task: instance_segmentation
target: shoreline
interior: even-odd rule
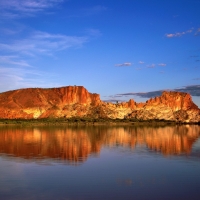
[[[155,126],[184,125],[200,125],[200,122],[192,123],[180,122],[161,120],[156,120],[158,119],[152,120],[143,120],[130,119],[132,120],[124,119],[105,119],[101,118],[101,119],[81,118],[44,118],[42,119],[0,119],[0,126],[5,126],[9,125],[18,126],[65,126]]]

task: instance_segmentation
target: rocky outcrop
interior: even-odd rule
[[[92,105],[95,106],[99,104],[100,100],[100,95],[96,94],[89,93],[84,87],[80,86],[67,86],[69,87],[53,88],[49,89],[33,88],[16,90],[3,93],[0,94],[0,118],[6,118],[10,119],[21,118],[29,119],[34,118],[59,117],[62,117],[66,115],[69,117],[78,115],[82,116],[82,113],[84,113],[88,110],[88,106]]]
[[[151,98],[151,99],[146,102],[146,105],[149,106],[156,106],[161,105],[161,104],[171,108],[173,111],[184,110],[194,109],[198,109],[197,104],[196,106],[193,102],[190,94],[181,92],[175,92],[169,91],[171,92],[164,91],[160,97]]]
[[[69,87],[53,88],[47,89],[35,88],[23,89],[5,92],[0,94],[0,119],[21,119],[44,118],[63,118],[80,117],[122,119],[149,120],[165,120],[179,122],[184,122],[188,123],[193,122],[200,122],[200,109],[194,104],[190,95],[186,93],[176,92],[165,92],[159,97],[151,98],[145,103],[137,103],[132,99],[127,102],[125,102],[114,104],[101,101],[99,95],[90,93],[82,86],[67,86]]]
[[[173,91],[168,92],[164,91],[160,97],[150,98],[152,99],[148,100],[142,108],[137,108],[131,113],[124,117],[127,118],[134,118],[140,120],[155,120],[153,119],[161,120],[165,120],[172,121],[189,123],[190,122],[200,122],[200,111],[197,105],[194,104],[190,95],[190,94],[179,92],[171,92]]]

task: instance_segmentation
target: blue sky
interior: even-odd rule
[[[89,92],[99,93],[102,100],[117,101],[125,101],[133,97],[137,102],[144,101],[152,95],[159,94],[163,90],[179,90],[191,93],[195,102],[200,106],[200,0],[147,0],[34,0],[0,0],[0,92],[27,87],[56,87],[72,85],[81,85],[87,88]]]

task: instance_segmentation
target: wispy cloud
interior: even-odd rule
[[[72,18],[76,18],[89,17],[102,14],[103,13],[108,10],[108,8],[102,5],[94,5],[96,6],[91,6],[83,7],[79,9],[73,10],[73,13],[69,13],[68,17]]]
[[[7,28],[0,28],[1,34],[2,35],[15,35],[21,32],[21,30],[19,29],[16,30]],[[19,28],[19,27],[18,26],[18,28]]]
[[[200,85],[189,85],[191,86],[186,86],[176,89],[173,90],[183,92],[189,93],[193,96],[200,96]]]
[[[131,93],[124,93],[118,95],[127,96],[136,96],[144,98],[149,98],[157,96],[160,96],[164,90],[160,90],[158,91],[144,92],[135,93],[129,92]]]
[[[89,35],[93,37],[99,37],[103,34],[99,31],[101,30],[95,29],[89,28],[91,29],[86,29],[86,31],[85,31],[87,35]]]
[[[194,78],[193,80],[199,81],[200,79],[200,78]]]
[[[142,70],[144,68],[141,67],[139,67],[134,69],[138,70]]]
[[[199,36],[200,34],[200,28],[198,28],[195,34],[195,36]]]
[[[124,97],[121,95],[111,95],[109,96],[104,96],[104,100],[102,101],[107,102],[117,103],[120,102],[124,102],[125,100],[119,98]]]
[[[114,66],[119,67],[124,67],[131,66],[133,64],[130,62],[126,62],[121,64],[117,64]]]
[[[163,67],[167,65],[164,63],[159,63],[158,66],[163,66]]]
[[[52,82],[52,86],[58,85],[53,77],[56,77],[56,75],[41,71],[38,67],[31,64],[32,58],[36,57],[48,56],[55,57],[57,52],[65,50],[71,48],[80,48],[84,43],[88,41],[89,36],[80,37],[76,36],[70,36],[58,34],[53,34],[45,32],[35,31],[22,39],[10,39],[4,43],[4,39],[0,40],[0,81],[0,91],[25,87],[50,87]]]
[[[147,68],[155,68],[156,65],[154,64],[150,64],[152,65],[147,65]]]
[[[95,15],[107,10],[107,7],[100,5],[96,5],[96,6],[85,8],[82,10],[85,16],[88,16]]]
[[[166,71],[161,71],[158,73],[164,74],[165,72]]]
[[[37,13],[39,12],[43,12],[45,10],[50,8],[54,8],[64,1],[65,0],[11,0],[7,1],[3,0],[0,0],[0,16],[6,17],[9,18],[14,18],[24,16],[33,16]]]
[[[141,61],[137,62],[140,64],[144,64],[146,62]]]
[[[168,90],[170,89],[160,90],[152,91],[148,92],[144,92],[134,93],[134,92],[118,94],[116,95],[129,96],[137,96],[143,98],[154,98],[152,97],[160,96],[161,95],[163,91],[174,91],[185,92],[191,94],[193,96],[200,96],[200,85],[188,85],[190,86],[186,86],[179,88]]]
[[[166,34],[165,35],[167,38],[180,37],[186,34],[191,33],[192,33],[193,29],[189,29],[189,30],[183,32],[179,32]]]
[[[36,31],[31,34],[31,35],[24,39],[19,40],[15,40],[11,42],[7,43],[0,43],[0,51],[5,52],[13,53],[14,52],[20,54],[33,55],[42,54],[51,55],[53,51],[54,52],[64,50],[66,49],[76,47],[74,48],[81,47],[86,41],[87,43],[87,37],[69,36],[58,34],[52,34],[44,32]]]
[[[30,67],[30,66],[26,61],[21,59],[17,56],[0,56],[0,63],[5,63],[9,65],[15,65],[23,67]]]
[[[40,71],[33,68],[29,68],[11,67],[5,67],[1,65],[0,66],[0,92],[4,92],[4,91],[22,88],[33,87],[49,87],[59,85],[59,84],[55,82],[54,77],[55,79],[55,75],[44,71]]]
[[[146,67],[143,68],[139,67],[135,69],[137,70],[141,70],[145,68],[155,68],[156,66],[156,65],[164,67],[168,64],[162,63],[157,64],[151,63],[153,64],[147,64]],[[143,64],[146,62],[141,61],[137,62],[142,65]]]

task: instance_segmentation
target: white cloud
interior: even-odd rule
[[[10,90],[22,88],[37,87],[52,87],[59,86],[59,84],[55,83],[54,76],[54,75],[44,71],[39,71],[32,68],[9,67],[5,67],[1,65],[0,66],[0,92],[2,92]]]
[[[155,68],[156,65],[154,64],[150,64],[152,65],[147,65],[147,68]]]
[[[1,34],[4,35],[14,35],[20,32],[22,30],[17,29],[19,30],[14,30],[7,28],[0,28]]]
[[[195,36],[196,36],[200,35],[200,28],[198,28],[195,34]]]
[[[144,68],[139,67],[134,69],[138,70],[142,70]]]
[[[114,66],[118,67],[122,67],[131,66],[133,64],[129,62],[126,62],[121,64],[117,64]]]
[[[11,68],[0,66],[0,80],[1,78],[0,87],[0,91],[2,92],[6,90],[15,89],[23,85],[24,77],[26,73],[26,70],[23,70],[19,68]]]
[[[144,64],[146,62],[140,61],[139,60],[139,64]]]
[[[0,51],[5,52],[13,53],[13,52],[22,54],[31,55],[33,56],[39,54],[43,54],[50,55],[54,52],[64,50],[66,49],[76,47],[74,48],[80,47],[88,40],[87,37],[69,36],[57,34],[52,34],[44,32],[42,32],[36,31],[38,32],[33,32],[30,36],[24,39],[19,40],[15,40],[9,43],[0,43]]]
[[[64,1],[62,0],[11,0],[7,1],[3,0],[0,0],[0,6],[5,9],[21,11],[28,12],[37,12],[39,10],[43,10],[43,9],[55,6],[55,5],[60,3]]]
[[[193,29],[189,29],[189,30],[183,32],[179,32],[175,33],[165,34],[165,35],[167,38],[180,37],[183,35],[188,34],[186,33],[190,33],[194,30]]]
[[[91,29],[86,29],[86,31],[85,32],[89,35],[93,37],[98,37],[102,35],[102,34],[98,29],[94,29],[90,28]]]
[[[30,60],[34,57],[39,57],[43,55],[56,56],[56,52],[64,50],[70,48],[77,48],[81,47],[84,43],[88,41],[88,37],[69,36],[58,34],[52,34],[45,32],[35,31],[28,36],[22,39],[12,40],[12,37],[5,43],[3,39],[0,39],[0,84],[0,91],[28,87],[52,87],[58,85],[54,79],[56,74],[52,74],[40,70],[34,65],[30,64]]]
[[[35,15],[35,13],[43,11],[46,9],[54,7],[58,5],[64,1],[65,0],[10,0],[8,1],[4,0],[0,0],[0,15],[4,17],[10,18],[14,18],[26,15],[27,16]]]
[[[30,66],[26,61],[21,59],[17,56],[0,56],[0,63],[5,63],[11,65],[15,65],[23,67],[28,67]]]
[[[163,66],[163,67],[167,65],[164,63],[159,63],[158,66]]]
[[[107,10],[107,7],[99,5],[95,5],[97,6],[90,7],[83,9],[83,15],[86,16],[95,15]]]

